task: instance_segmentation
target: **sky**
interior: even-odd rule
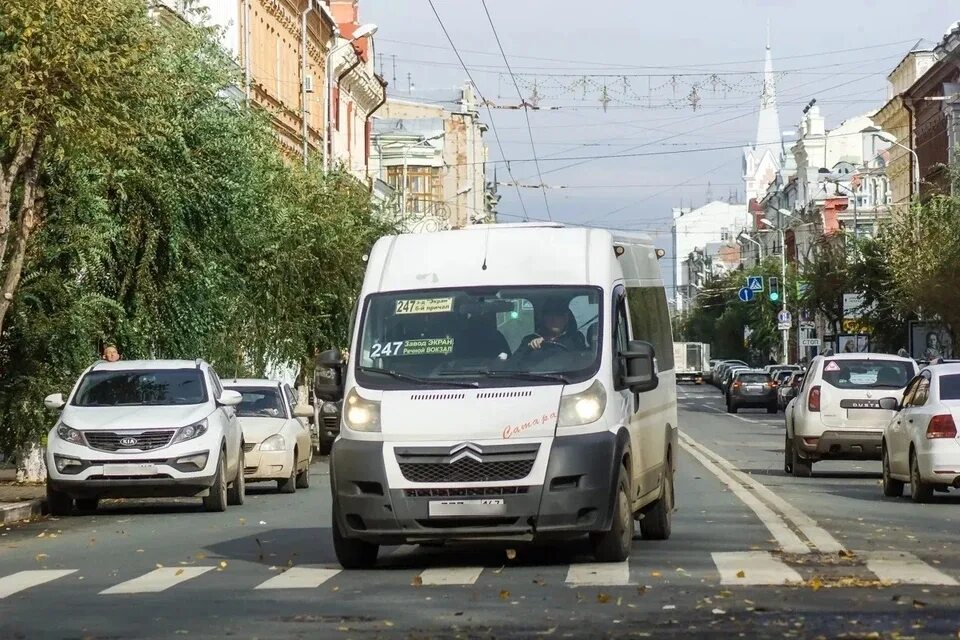
[[[499,106],[515,106],[537,94],[539,110],[529,111],[529,131],[523,110],[496,108],[480,113],[491,129],[485,136],[490,152],[488,181],[496,167],[498,181],[548,185],[549,189],[500,187],[499,221],[503,222],[542,219],[651,232],[658,244],[669,251],[671,207],[704,205],[709,191],[715,199],[727,199],[734,191],[743,201],[742,148],[755,138],[768,26],[776,76],[781,129],[794,130],[809,99],[816,98],[830,129],[849,117],[878,110],[888,98],[886,76],[919,38],[937,42],[960,15],[957,0],[804,0],[686,0],[675,2],[640,0],[485,0],[490,20],[480,0],[433,0],[440,22],[426,0],[360,0],[360,20],[380,25],[375,38],[376,63],[394,97],[441,103],[454,99],[467,76],[441,26],[446,28],[482,96]]]

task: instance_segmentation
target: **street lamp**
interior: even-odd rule
[[[738,235],[738,239],[744,239],[758,246],[758,250],[759,262],[762,263],[763,259],[763,255],[762,244],[758,241],[753,238],[747,233],[745,231],[741,231]]]
[[[913,155],[913,169],[912,173],[913,183],[913,193],[918,199],[920,194],[920,187],[919,158],[915,150],[898,142],[895,136],[875,126],[871,126],[862,130],[861,133],[871,133],[874,137],[901,148],[909,152]]]
[[[332,129],[333,117],[332,113],[333,93],[332,60],[335,55],[344,49],[353,45],[353,43],[363,38],[372,36],[378,31],[378,25],[369,23],[358,27],[348,41],[332,49],[327,55],[325,60],[326,82],[326,101],[325,146],[327,147],[324,160],[325,170],[329,171],[332,167],[333,159],[333,140]]]
[[[781,282],[782,310],[786,312],[787,302],[787,292],[788,290],[786,276],[786,261],[785,238],[783,228],[778,227],[767,218],[761,218],[760,222],[770,228],[778,232],[780,236],[781,248]],[[785,365],[789,360],[789,328],[782,331],[783,351],[783,356]]]

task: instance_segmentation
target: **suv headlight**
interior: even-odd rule
[[[592,424],[601,418],[606,408],[607,398],[605,388],[600,381],[596,380],[591,386],[582,392],[561,397],[558,421],[558,427],[572,427]]]
[[[175,444],[194,439],[203,435],[208,431],[208,421],[205,419],[196,423],[180,428],[175,435],[171,443],[171,444]]]
[[[81,432],[68,426],[62,422],[57,425],[56,430],[57,436],[64,441],[74,444],[80,445],[84,444],[83,436]]]
[[[344,401],[344,422],[352,430],[364,432],[381,432],[380,415],[380,402],[362,398],[353,387],[348,394]]]
[[[284,437],[280,434],[274,434],[263,441],[260,446],[260,451],[286,451],[286,443]]]

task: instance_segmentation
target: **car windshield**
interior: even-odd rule
[[[844,389],[871,389],[875,388],[890,389],[899,389],[905,387],[914,374],[914,370],[909,363],[901,361],[885,360],[836,359],[825,361],[823,371],[823,380],[835,388]]]
[[[781,383],[786,381],[793,375],[793,371],[789,370],[785,370],[777,372],[776,377],[777,381]]]
[[[960,400],[960,374],[952,374],[939,377],[940,395],[940,400]]]
[[[526,384],[555,384],[587,379],[599,366],[602,318],[601,289],[592,287],[533,287],[473,288],[412,291],[378,294],[369,297],[363,317],[357,365],[357,377],[363,386],[378,388],[414,387],[438,383],[456,384],[466,380],[472,385],[491,386],[516,383],[519,378]]]
[[[237,415],[241,417],[266,417],[279,418],[286,417],[284,406],[278,387],[225,387],[242,394],[242,401],[237,407]]]
[[[136,370],[118,371],[91,371],[84,376],[72,401],[73,406],[94,407],[150,405],[186,405],[201,404],[207,402],[207,393],[202,372],[196,368],[186,369]]]
[[[770,378],[767,374],[757,373],[742,373],[737,375],[737,381],[738,381],[744,384],[763,384],[769,382]]]

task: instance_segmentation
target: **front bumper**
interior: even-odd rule
[[[576,536],[610,528],[621,451],[622,447],[614,433],[558,437],[553,440],[544,483],[530,486],[464,486],[455,488],[432,488],[426,483],[407,489],[390,489],[384,464],[383,443],[337,439],[331,454],[331,482],[334,495],[334,519],[344,536],[381,544],[400,544],[405,542],[450,539],[528,539],[552,536]],[[430,501],[503,499],[504,511],[494,516],[472,517],[430,517]]]
[[[814,460],[832,459],[851,460],[881,460],[882,431],[824,431],[817,439],[812,436],[794,436],[794,447],[806,458]]]
[[[244,476],[246,481],[257,482],[255,481],[284,480],[289,478],[293,463],[293,451],[259,451],[259,444],[251,451],[244,454]]]

